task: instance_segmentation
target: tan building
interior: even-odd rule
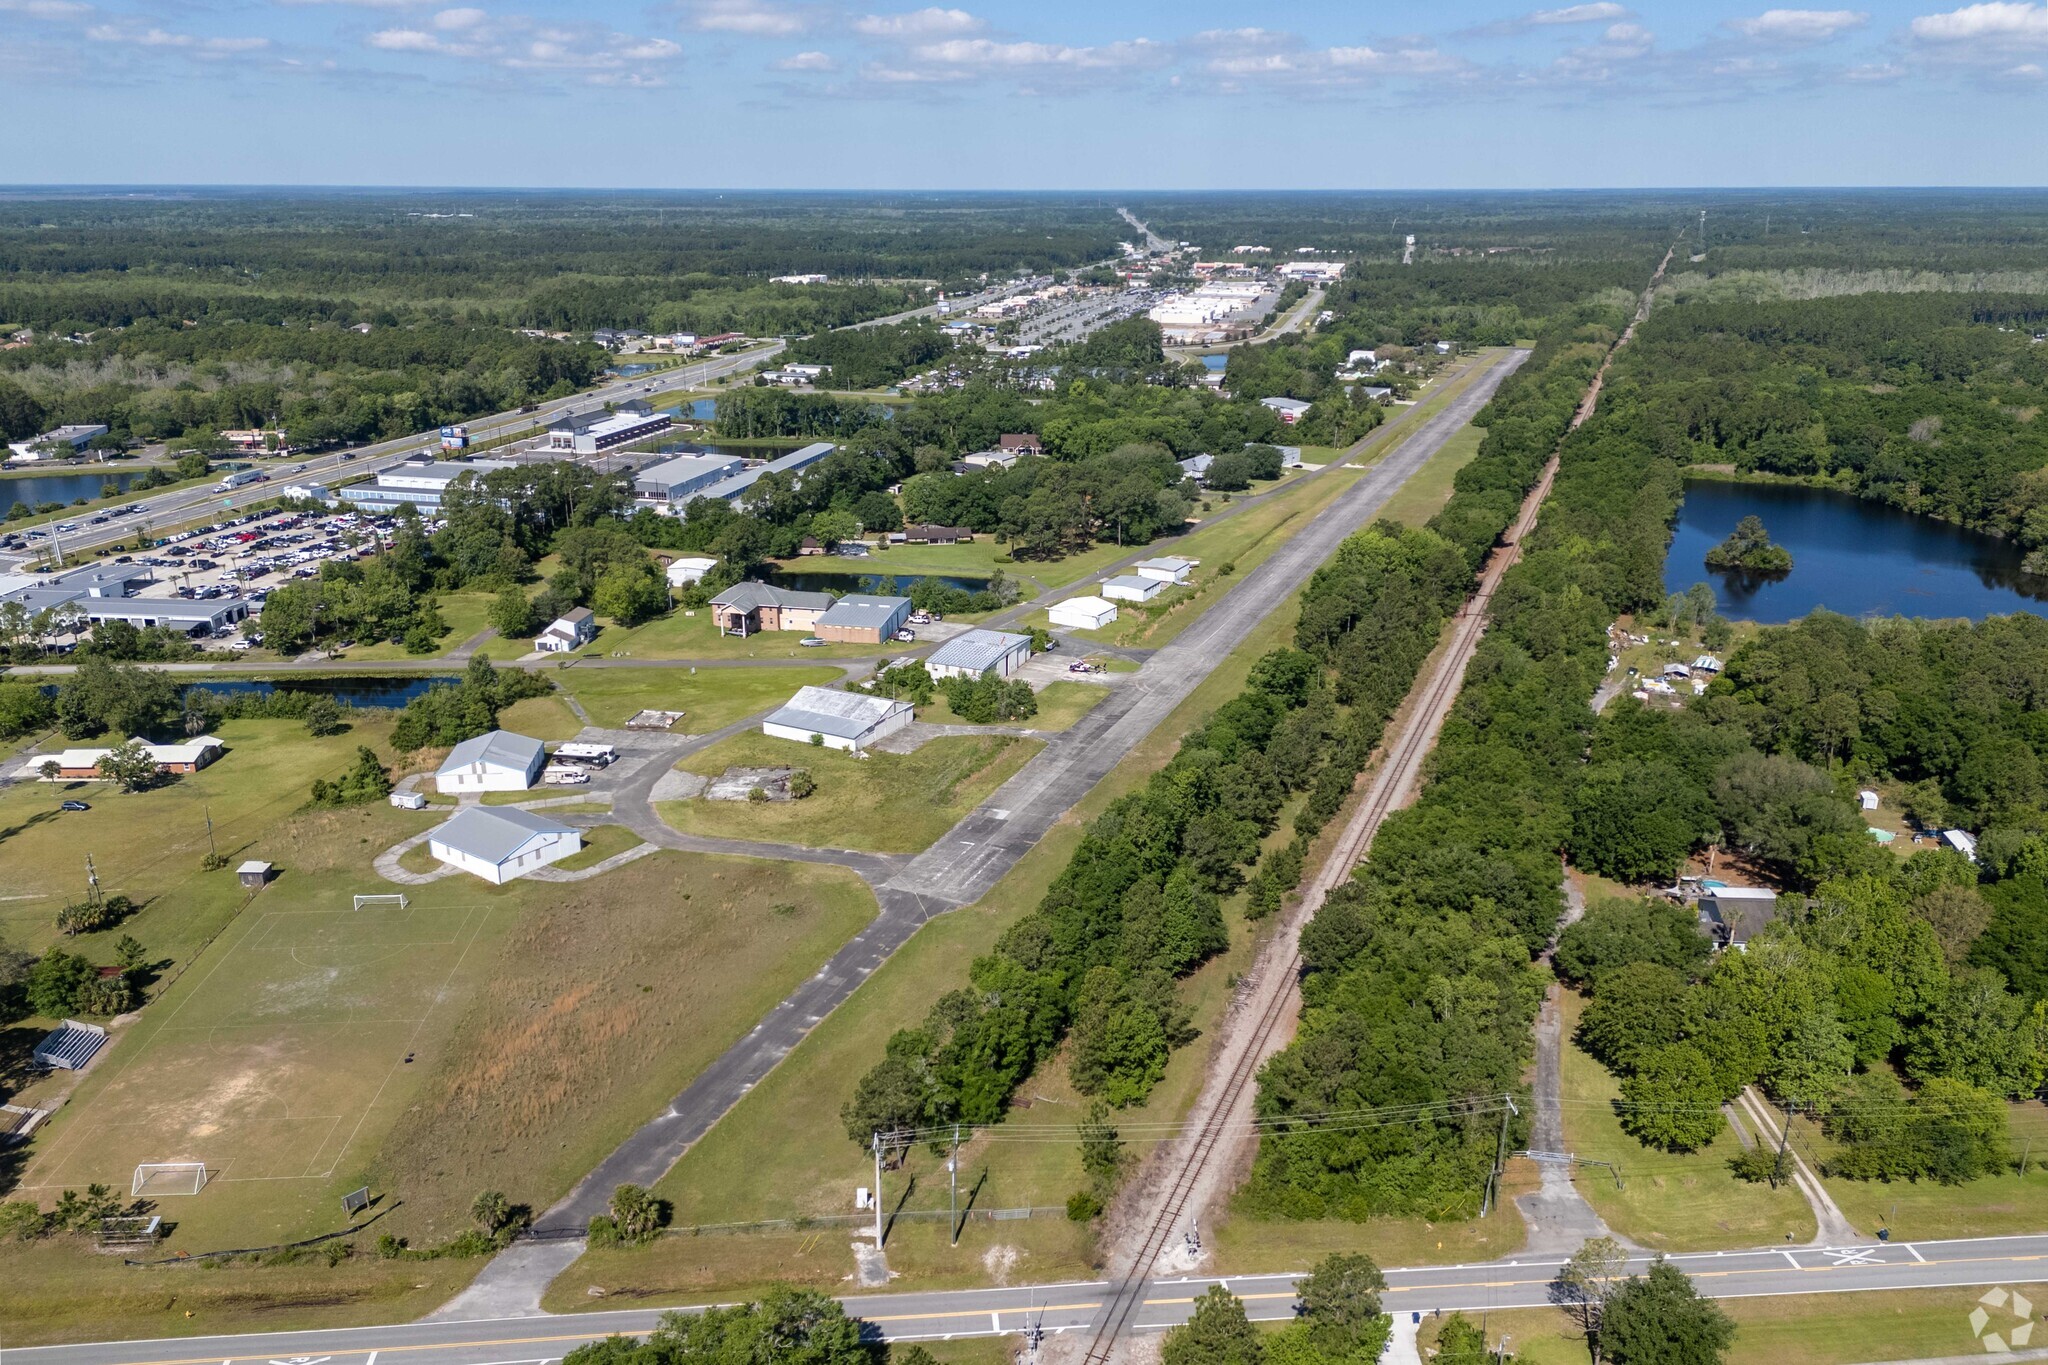
[[[710,604],[716,628],[723,634],[745,636],[765,631],[801,631],[811,634],[820,617],[834,605],[834,599],[827,593],[789,590],[754,581],[745,581],[734,585],[713,598]]]

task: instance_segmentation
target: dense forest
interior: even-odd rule
[[[1819,1115],[1832,1144],[1828,1168],[1848,1178],[1968,1179],[2006,1167],[2004,1099],[2035,1095],[2048,1071],[2048,883],[2044,622],[2030,615],[1981,622],[1857,622],[1826,615],[1758,632],[1703,694],[1676,712],[1619,700],[1597,716],[1587,704],[1607,667],[1606,625],[1626,612],[1661,621],[1698,604],[1662,600],[1662,557],[1699,430],[1732,420],[1745,391],[1694,375],[1723,332],[1686,307],[1657,315],[1616,363],[1595,418],[1565,441],[1561,472],[1521,564],[1509,574],[1417,805],[1389,820],[1355,882],[1333,894],[1306,934],[1301,1036],[1261,1075],[1261,1114],[1279,1127],[1262,1145],[1246,1203],[1296,1217],[1472,1213],[1492,1160],[1493,1136],[1475,1101],[1515,1089],[1545,976],[1531,964],[1560,918],[1559,855],[1624,882],[1669,879],[1687,853],[1714,843],[1752,861],[1791,893],[1746,951],[1709,956],[1688,909],[1627,900],[1598,904],[1559,944],[1559,972],[1590,995],[1580,1040],[1622,1078],[1622,1124],[1647,1144],[1691,1151],[1722,1129],[1721,1104],[1747,1084]],[[1979,860],[1925,850],[1905,860],[1869,837],[1850,797],[1866,781],[1903,784],[1916,817],[1980,829]],[[1823,305],[1802,337],[1845,315],[1902,319],[1888,352],[1918,358],[1971,300],[1914,299]],[[1469,1108],[1351,1132],[1318,1127],[1318,1113],[1464,1100]],[[1792,338],[1748,353],[1766,369],[1804,343]],[[1737,1172],[1760,1180],[1776,1173],[1768,1152]]]
[[[1794,302],[1692,304],[1660,310],[1639,337],[1643,381],[1681,418],[1653,433],[1690,461],[1779,475],[1821,478],[1877,501],[2010,536],[2032,553],[2048,545],[2048,426],[2036,418],[2048,404],[2048,348],[2033,339],[2048,327],[2048,296],[1914,293],[1869,294]]]
[[[403,434],[572,392],[591,383],[607,360],[598,348],[519,336],[515,328],[581,332],[600,327],[784,336],[821,331],[923,305],[931,287],[968,288],[985,276],[1071,268],[1114,255],[1114,214],[1094,200],[995,196],[915,196],[855,201],[838,196],[577,195],[464,191],[448,194],[195,194],[169,199],[74,197],[0,204],[0,336],[29,328],[32,342],[0,351],[0,434],[11,440],[63,422],[108,422],[113,438],[151,441],[278,420],[298,442],[363,441]],[[777,285],[773,276],[826,272],[825,285]]]

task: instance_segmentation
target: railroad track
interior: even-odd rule
[[[1449,645],[1399,729],[1366,797],[1307,887],[1287,938],[1288,948],[1277,960],[1284,988],[1272,991],[1255,1018],[1251,1037],[1217,1087],[1210,1118],[1183,1132],[1186,1148],[1129,1265],[1105,1305],[1083,1359],[1085,1365],[1108,1365],[1116,1342],[1144,1300],[1152,1270],[1187,1215],[1188,1205],[1221,1141],[1236,1122],[1278,1027],[1295,1012],[1300,969],[1299,928],[1363,860],[1379,828],[1414,788],[1486,627],[1488,608],[1507,571],[1520,561],[1524,544],[1556,480],[1562,451],[1553,451],[1503,539],[1482,570],[1475,590],[1453,618]],[[1649,311],[1651,295],[1676,251],[1675,243],[1653,274],[1636,315],[1606,355],[1568,429],[1574,430],[1591,416],[1609,366]]]

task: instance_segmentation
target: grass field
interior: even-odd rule
[[[600,825],[583,831],[583,848],[577,853],[553,865],[564,870],[580,870],[638,846],[643,842],[637,834],[621,825]]]
[[[722,634],[716,629],[709,609],[687,612],[679,609],[635,628],[606,627],[593,644],[578,652],[584,656],[653,659],[815,659],[882,658],[891,652],[887,644],[830,644],[805,648],[798,643],[809,634],[804,631],[764,631],[743,638]]]
[[[1020,725],[1039,731],[1062,731],[1068,729],[1109,695],[1110,689],[1102,685],[1075,681],[1055,681],[1037,689],[1038,712]],[[918,709],[918,719],[935,724],[965,724],[955,716],[941,693],[928,706]]]
[[[1627,1186],[1619,1191],[1604,1170],[1583,1167],[1575,1176],[1576,1186],[1616,1232],[1653,1251],[1700,1251],[1737,1248],[1784,1242],[1789,1232],[1798,1243],[1812,1239],[1817,1228],[1809,1207],[1789,1184],[1778,1189],[1740,1181],[1730,1172],[1727,1161],[1742,1149],[1733,1131],[1725,1126],[1712,1145],[1692,1153],[1668,1153],[1644,1146],[1623,1132],[1610,1104],[1620,1095],[1616,1079],[1598,1062],[1569,1040],[1584,1005],[1575,993],[1564,994],[1565,1045],[1562,1066],[1562,1098],[1567,1149],[1581,1158],[1614,1162]]]
[[[365,1183],[406,1205],[391,1226],[418,1237],[447,1236],[476,1190],[489,1183],[543,1205],[802,978],[873,913],[872,899],[852,874],[661,853],[585,883],[488,885],[466,877],[408,889],[411,904],[350,909],[352,891],[385,888],[359,871],[365,853],[424,823],[420,814],[370,807],[296,817],[279,879],[248,907],[190,973],[144,1011],[35,1142],[20,1187],[34,1198],[97,1180],[120,1186],[140,1160],[205,1160],[211,1174],[203,1195],[176,1203],[176,1247],[261,1244],[333,1229],[339,1193]]]
[[[699,735],[786,701],[802,685],[828,685],[844,675],[839,668],[827,666],[815,668],[709,669],[693,672],[683,668],[567,668],[551,675],[555,683],[584,706],[594,725],[616,728],[641,709],[679,710],[687,713],[674,733]]]
[[[1485,434],[1479,427],[1466,426],[1453,434],[1436,454],[1390,498],[1382,516],[1409,526],[1422,526],[1447,503],[1452,493],[1456,473],[1475,457]]]
[[[851,1190],[873,1179],[867,1157],[843,1132],[837,1114],[891,1031],[918,1023],[940,995],[966,981],[967,966],[1038,900],[1071,856],[1086,822],[1165,763],[1190,725],[1237,693],[1255,659],[1291,636],[1297,606],[1291,599],[1267,618],[1182,706],[1051,830],[979,904],[936,918],[829,1016],[680,1161],[657,1188],[674,1202],[676,1223],[691,1225],[852,1212]],[[844,1229],[664,1239],[648,1249],[587,1254],[550,1290],[547,1306],[566,1312],[632,1297],[677,1302],[742,1293],[776,1277],[832,1287],[850,1270]],[[1003,1276],[1047,1280],[1094,1274],[1089,1232],[1054,1216],[1009,1222],[970,1222],[957,1250],[946,1246],[942,1223],[900,1223],[888,1243],[891,1264],[909,1284],[987,1284]],[[963,1191],[988,1167],[976,1208],[1056,1205],[1082,1183],[1077,1144],[1009,1144],[982,1136],[962,1150]],[[1233,950],[1197,973],[1186,988],[1197,1029],[1211,1027],[1229,997],[1231,972],[1241,969],[1252,938],[1242,920],[1233,916]],[[1122,1115],[1132,1123],[1183,1114],[1197,1089],[1207,1047],[1199,1040],[1176,1055],[1148,1104]],[[1024,1084],[1015,1108],[1036,1123],[1071,1121],[1079,1112],[1063,1069],[1055,1063]],[[889,1182],[891,1204],[913,1176],[909,1208],[945,1208],[944,1160],[920,1149]],[[800,1130],[820,1134],[816,1144],[791,1145],[777,1135]],[[608,1288],[605,1300],[588,1299],[582,1290],[592,1282]],[[1007,1270],[1006,1247],[1018,1257]]]
[[[999,571],[1012,578],[1032,578],[1049,588],[1071,583],[1130,553],[1134,547],[1119,547],[1112,544],[1094,546],[1084,552],[1053,561],[1030,560],[1010,563],[1010,547],[991,536],[977,536],[973,542],[953,545],[894,545],[860,560],[844,560],[837,563],[865,576],[929,574],[987,578]]]
[[[1996,1236],[2039,1231],[2048,1224],[2048,1131],[2048,1106],[2037,1101],[2007,1105],[2011,1146],[2015,1160],[2027,1156],[2028,1175],[2009,1173],[1952,1187],[1929,1182],[1866,1182],[1824,1177],[1825,1186],[1851,1224],[1867,1235],[1888,1227],[1897,1238],[1920,1239]],[[1816,1170],[1832,1145],[1809,1120],[1802,1118],[1794,1122],[1793,1141]]]
[[[559,694],[523,699],[502,710],[499,715],[499,728],[544,740],[570,740],[584,727]]]
[[[1728,1365],[1848,1365],[1859,1362],[1985,1354],[1968,1321],[1985,1290],[1981,1288],[1933,1289],[1721,1299],[1718,1306],[1737,1324],[1737,1334],[1726,1358]],[[1591,1365],[1583,1335],[1559,1309],[1496,1309],[1486,1315],[1487,1341],[1495,1347],[1507,1335],[1509,1352],[1526,1365]],[[1420,1340],[1426,1355],[1441,1324],[1426,1318]],[[2048,1295],[2033,1293],[2037,1303]]]
[[[770,803],[693,800],[661,803],[656,808],[664,820],[687,833],[883,852],[914,852],[930,845],[1036,753],[1041,742],[1003,735],[934,738],[907,755],[873,751],[861,757],[820,746],[804,745],[754,732],[734,736],[686,758],[679,767],[714,778],[730,767],[794,766],[809,770],[817,780],[817,792],[804,800]]]

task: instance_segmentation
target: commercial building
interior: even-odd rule
[[[608,413],[601,410],[566,414],[552,421],[547,428],[546,448],[552,451],[594,454],[655,436],[669,428],[674,416],[668,411],[654,411],[642,400],[629,400]]]
[[[634,475],[633,486],[636,498],[673,504],[684,503],[704,490],[741,471],[746,462],[738,456],[704,453],[686,453],[647,467]]]
[[[808,743],[817,735],[824,746],[852,753],[912,723],[913,707],[902,701],[805,685],[782,707],[763,720],[763,734]]]
[[[244,598],[188,599],[169,597],[133,597],[122,599],[104,599],[88,597],[78,601],[88,620],[95,625],[110,621],[122,621],[141,629],[170,627],[195,636],[215,634],[251,616],[251,603]]]
[[[828,593],[791,590],[750,580],[729,587],[711,600],[714,625],[721,634],[744,637],[763,631],[811,631],[821,616],[834,605],[834,600]]]
[[[1274,412],[1286,424],[1293,425],[1313,406],[1308,402],[1288,397],[1275,397],[1264,398],[1260,400],[1261,405]]]
[[[1048,608],[1048,619],[1053,626],[1074,629],[1098,629],[1118,619],[1118,610],[1114,603],[1097,596],[1086,595],[1067,599]]]
[[[391,510],[403,503],[411,503],[426,513],[437,511],[449,486],[463,475],[474,473],[480,478],[489,472],[515,467],[506,461],[443,461],[421,456],[379,472],[373,481],[340,488],[339,496],[345,502],[366,510]]]
[[[452,794],[526,790],[532,786],[547,762],[542,741],[500,729],[458,743],[436,771],[437,791]]]
[[[1167,583],[1156,578],[1133,574],[1119,576],[1106,580],[1101,587],[1101,596],[1108,599],[1148,602],[1165,590]]]
[[[817,442],[767,463],[730,476],[691,495],[739,502],[760,478],[768,474],[795,474],[833,453],[838,447],[831,442]]]
[[[998,677],[1009,678],[1030,658],[1030,637],[1022,635],[987,629],[975,629],[964,633],[944,643],[926,659],[925,666],[933,679],[978,678],[991,671]]]
[[[971,528],[926,523],[911,526],[901,535],[904,542],[912,544],[938,545],[973,542],[974,534]]]
[[[209,765],[225,752],[223,742],[213,736],[199,736],[174,744],[141,743],[142,750],[154,763],[159,774],[192,774]],[[101,777],[98,764],[115,748],[138,741],[132,739],[113,746],[67,749],[54,756],[31,756],[24,771],[41,777],[43,767],[54,759],[59,771],[56,780],[91,780]]]
[[[581,830],[539,814],[511,807],[478,806],[466,807],[433,831],[428,844],[430,854],[441,862],[500,886],[581,851]]]
[[[93,438],[108,433],[109,427],[104,424],[71,424],[59,427],[30,439],[9,444],[8,448],[15,459],[36,460],[46,457],[44,451],[57,447],[68,447],[68,450],[53,450],[57,458],[73,453],[85,447]]]
[[[904,625],[913,607],[908,597],[847,594],[816,618],[812,631],[819,637],[837,643],[880,643],[891,639]]]
[[[595,639],[598,629],[594,615],[588,607],[577,607],[552,623],[534,639],[534,649],[541,652],[567,652],[579,648]]]
[[[1283,263],[1279,268],[1280,276],[1290,280],[1300,280],[1312,283],[1329,283],[1342,279],[1346,265],[1341,262],[1295,260]]]

